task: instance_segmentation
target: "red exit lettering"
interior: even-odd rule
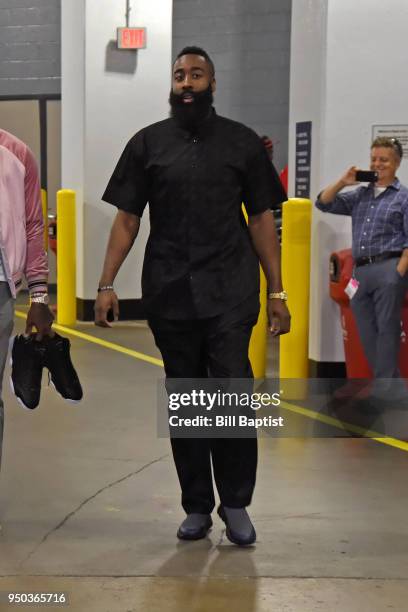
[[[146,47],[146,28],[118,28],[117,35],[117,40],[118,48],[125,49],[140,49]]]

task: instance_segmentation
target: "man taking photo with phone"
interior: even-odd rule
[[[400,326],[402,306],[408,286],[408,188],[402,185],[396,176],[403,154],[401,143],[394,138],[380,137],[372,142],[370,169],[373,173],[372,177],[363,175],[355,166],[350,167],[338,180],[320,193],[316,202],[317,208],[324,212],[352,216],[352,252],[355,266],[354,273],[357,289],[351,300],[351,307],[354,313],[364,352],[376,379],[391,379],[399,377],[398,358],[400,347]],[[343,188],[355,185],[364,179],[373,181],[368,184],[343,193]],[[391,380],[381,388],[391,389]]]

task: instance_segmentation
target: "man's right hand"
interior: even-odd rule
[[[114,321],[117,321],[119,317],[119,304],[118,299],[116,293],[112,290],[105,290],[98,293],[95,303],[94,307],[95,315],[95,325],[103,327],[112,327],[111,323],[107,319],[108,313],[111,309],[114,317]]]
[[[319,202],[325,205],[327,205],[331,203],[337,195],[344,187],[354,185],[359,183],[356,180],[356,171],[359,169],[355,166],[351,166],[336,182],[330,185],[323,190],[319,195]]]
[[[355,166],[351,166],[340,179],[339,181],[344,187],[347,186],[354,185],[358,183],[356,180],[356,171],[359,169]]]

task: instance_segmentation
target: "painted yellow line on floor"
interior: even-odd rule
[[[307,418],[320,421],[326,424],[334,426],[340,429],[350,431],[378,442],[408,452],[408,443],[395,438],[384,436],[377,432],[365,429],[360,427],[308,409],[282,401],[280,406],[285,409],[301,415]],[[161,367],[164,365],[162,360],[144,354],[122,346],[93,336],[65,326],[53,324],[54,330],[62,332],[98,345],[121,353],[142,361]],[[16,310],[15,315],[20,318],[26,319],[27,313]]]
[[[337,428],[351,432],[376,441],[383,444],[397,448],[404,451],[408,452],[408,443],[393,437],[383,436],[379,433],[335,418],[328,415],[322,414],[315,411],[282,401],[281,402],[280,407],[295,413]]]
[[[164,365],[162,360],[122,346],[79,331],[71,328],[56,324],[53,324],[53,328],[58,332],[62,332],[79,338],[106,348],[110,349],[148,363],[161,367]],[[15,315],[20,318],[26,319],[27,313],[20,311],[15,311]]]

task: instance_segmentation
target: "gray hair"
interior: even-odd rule
[[[399,140],[395,138],[385,137],[377,137],[372,143],[371,148],[375,147],[379,147],[392,148],[400,160],[402,159],[403,155],[403,149],[401,144]]]

